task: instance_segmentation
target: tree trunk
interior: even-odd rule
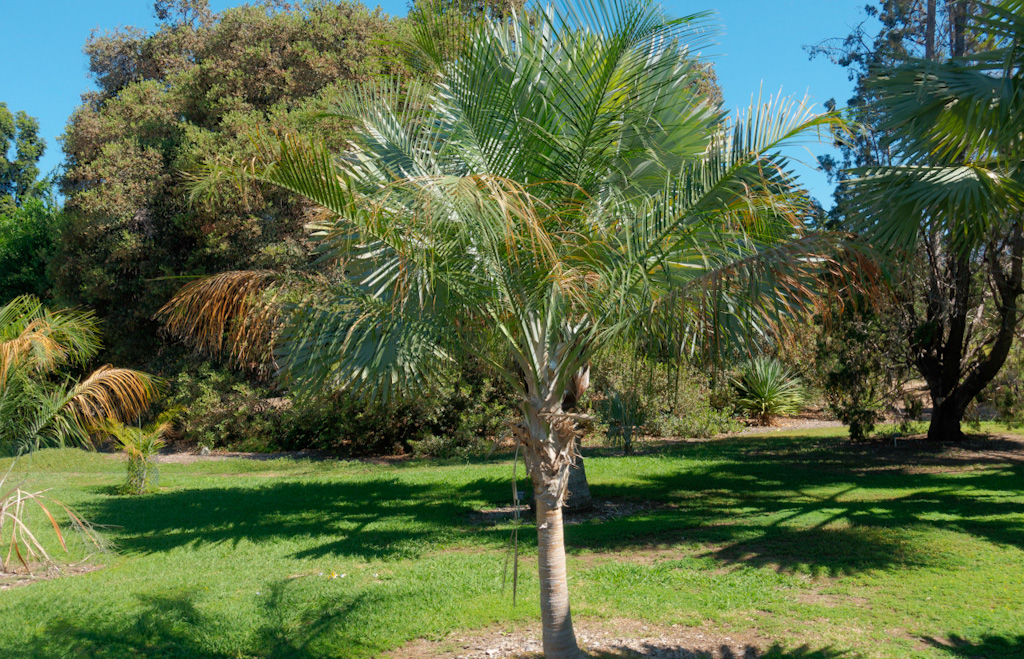
[[[566,501],[563,505],[563,512],[570,514],[588,511],[594,507],[587,480],[583,458],[580,454],[569,472]],[[579,400],[589,387],[590,379],[590,365],[588,364],[577,372],[571,380],[561,403],[563,411],[568,412],[574,409]]]
[[[926,26],[925,49],[925,58],[930,61],[935,59],[935,39],[936,17],[936,0],[927,0],[926,7]]]
[[[551,506],[545,496],[535,496],[537,507],[538,552],[542,622],[543,652],[546,659],[578,659],[580,654],[573,628],[569,602],[561,507]]]
[[[587,511],[593,508],[593,503],[587,479],[583,457],[577,456],[575,464],[570,470],[568,478],[568,493],[562,510],[568,514],[573,514]]]
[[[560,406],[561,396],[546,396],[547,408],[532,404],[525,407],[525,422],[519,432],[519,439],[524,445],[524,458],[533,486],[538,538],[538,552],[544,655],[549,659],[578,658],[579,654],[570,614],[564,543],[562,512],[571,475],[577,432],[574,422],[564,416]]]
[[[933,404],[933,410],[927,436],[928,441],[935,442],[960,442],[964,437],[961,427],[961,422],[964,411],[961,407],[951,402],[938,405]]]

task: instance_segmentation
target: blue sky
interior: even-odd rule
[[[843,70],[820,58],[810,62],[803,47],[830,37],[845,36],[863,17],[863,0],[668,0],[662,3],[671,14],[682,15],[710,9],[718,13],[712,22],[719,30],[714,45],[705,50],[715,64],[728,108],[746,107],[762,88],[765,95],[781,92],[803,98],[805,94],[819,106],[833,96],[842,106],[853,89]],[[57,140],[82,92],[91,88],[82,48],[92,29],[108,30],[123,24],[151,28],[155,23],[151,0],[102,0],[96,3],[78,0],[0,0],[0,62],[0,99],[13,110],[23,110],[38,118],[48,146],[41,167],[45,173],[63,160]],[[826,151],[823,145],[810,145],[813,154],[801,148],[790,155],[810,165],[797,170],[815,195],[828,206],[831,191],[823,175],[813,170],[814,156]],[[387,0],[379,4],[389,14],[405,14],[407,0]],[[216,11],[243,3],[236,0],[212,0],[211,5]]]

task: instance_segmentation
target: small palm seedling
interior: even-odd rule
[[[98,429],[103,433],[110,436],[127,456],[127,479],[123,489],[127,494],[141,494],[156,489],[159,483],[159,471],[156,459],[160,451],[166,444],[164,436],[170,429],[170,423],[165,422],[142,428],[131,427],[115,421],[108,421]]]
[[[10,469],[0,480],[0,546],[6,550],[0,555],[0,572],[11,572],[13,567],[18,564],[31,574],[33,567],[41,563],[53,568],[57,565],[46,548],[45,539],[40,528],[33,529],[29,514],[32,507],[41,512],[53,530],[56,541],[64,552],[68,552],[67,542],[58,520],[58,515],[62,512],[68,519],[72,528],[80,532],[88,544],[102,550],[105,544],[89,523],[68,506],[46,495],[46,491],[29,491],[7,485]]]
[[[775,417],[797,413],[804,400],[804,390],[801,381],[776,359],[765,357],[758,357],[747,363],[733,383],[739,395],[738,406],[753,417],[761,425],[771,425]]]

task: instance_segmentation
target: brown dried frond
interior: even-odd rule
[[[278,324],[278,309],[273,296],[266,295],[279,275],[271,271],[231,271],[194,281],[184,287],[158,311],[157,318],[165,321],[167,331],[174,336],[184,339],[211,354],[226,354],[234,363],[247,368],[257,368],[270,362],[270,345],[273,333]]]
[[[37,370],[44,371],[51,365],[63,361],[68,355],[68,349],[52,337],[48,331],[49,327],[45,320],[40,318],[29,323],[19,336],[0,343],[0,387],[4,386],[11,372],[20,366],[28,364]],[[30,359],[34,354],[36,359]],[[34,360],[34,364],[27,363]]]
[[[72,396],[68,404],[73,410],[77,418],[86,426],[91,426],[100,421],[111,419],[126,421],[136,418],[147,410],[159,393],[157,382],[152,376],[142,372],[105,365],[95,371],[87,378],[76,385],[72,391]]]

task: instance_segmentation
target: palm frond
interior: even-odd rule
[[[106,365],[96,370],[86,378],[69,389],[65,407],[71,411],[74,416],[84,428],[107,419],[115,419],[125,421],[135,419],[147,410],[152,402],[159,394],[159,381],[151,375],[139,371]]]
[[[60,366],[68,363],[82,364],[98,352],[99,346],[97,321],[92,313],[69,310],[49,312],[38,299],[30,296],[20,296],[0,307],[0,388],[4,387],[12,370],[23,366],[41,374],[51,373]]]
[[[279,323],[275,286],[282,280],[281,274],[270,271],[230,271],[191,282],[174,295],[156,314],[156,318],[164,321],[166,331],[173,336],[187,339],[202,350],[212,354],[227,354],[234,364],[255,369],[271,362],[272,342],[271,338]]]

